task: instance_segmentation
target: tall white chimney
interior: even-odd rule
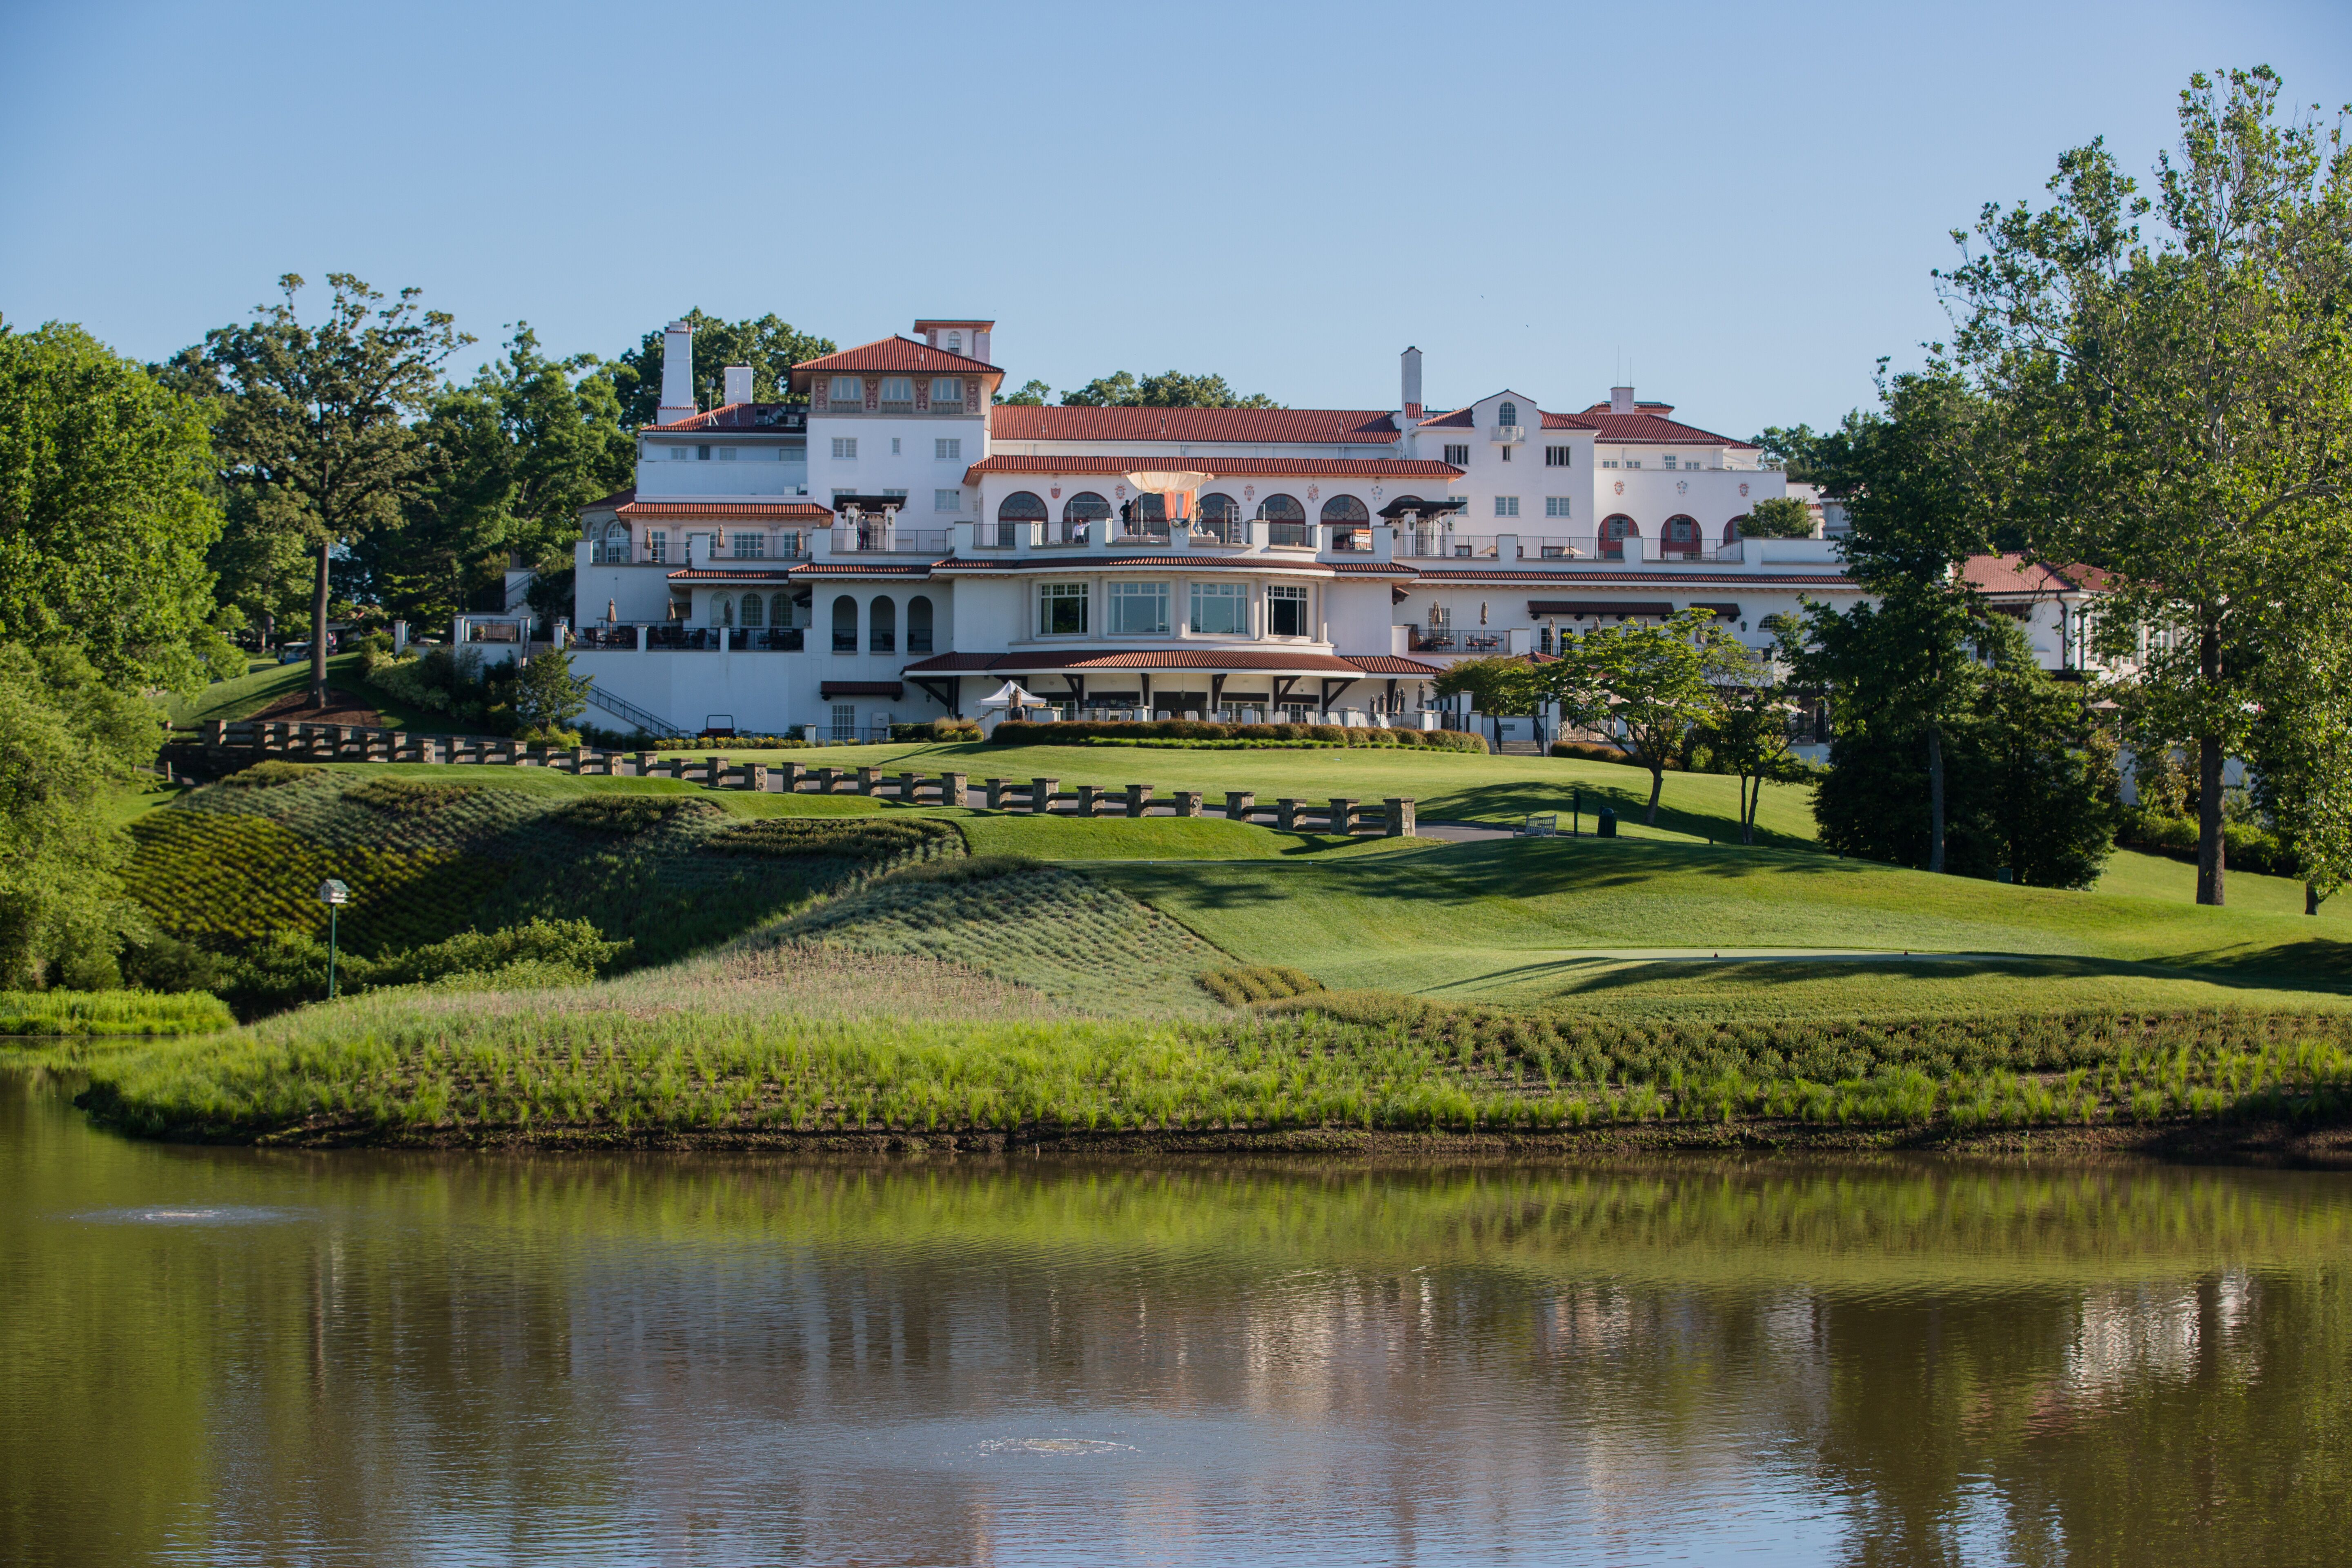
[[[1634,389],[1631,386],[1615,386],[1611,389],[1611,408],[1613,415],[1631,415],[1636,412],[1634,398]]]
[[[1403,411],[1408,418],[1417,419],[1422,416],[1423,406],[1422,383],[1422,353],[1415,347],[1409,346],[1402,354],[1402,400]]]
[[[729,405],[751,403],[753,399],[753,368],[747,365],[726,366],[723,372],[724,392],[724,403]]]
[[[686,321],[673,321],[665,330],[661,402],[657,413],[657,423],[667,424],[688,418],[698,412],[693,390],[692,329]]]

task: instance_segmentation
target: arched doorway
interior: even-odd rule
[[[857,649],[857,605],[854,597],[845,595],[835,597],[832,612],[833,622],[832,639],[833,651],[839,653],[855,653]]]
[[[1307,546],[1312,544],[1304,507],[1296,498],[1286,493],[1276,493],[1265,499],[1258,508],[1258,517],[1267,523],[1267,543],[1279,546]]]
[[[934,620],[932,601],[926,595],[917,595],[910,599],[907,610],[906,651],[910,654],[933,652],[934,645]]]
[[[887,653],[896,651],[897,619],[895,601],[887,595],[877,595],[870,603],[868,608],[868,647],[870,652]]]
[[[1005,497],[998,508],[996,547],[1012,549],[1015,544],[1021,529],[1047,521],[1049,515],[1045,500],[1033,492],[1022,489]]]
[[[1641,536],[1638,526],[1632,518],[1623,514],[1613,514],[1601,521],[1600,535],[1600,552],[1603,559],[1622,560],[1626,557],[1628,541],[1638,541]]]
[[[1699,525],[1694,518],[1678,514],[1668,519],[1663,528],[1661,537],[1661,555],[1695,560],[1701,552],[1701,534]]]

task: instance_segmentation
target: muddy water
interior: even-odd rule
[[[2290,1173],[2108,1166],[1675,1164],[1418,1171],[953,1163],[822,1168],[744,1158],[302,1155],[137,1144],[89,1131],[54,1082],[0,1073],[0,1561],[32,1563],[1677,1562],[2280,1563],[2344,1562],[2352,1458],[2352,1177]]]

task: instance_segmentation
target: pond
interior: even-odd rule
[[[89,1128],[57,1079],[0,1071],[0,1560],[22,1563],[1645,1562],[2284,1563],[2343,1560],[2343,1489],[2352,1478],[2352,1176],[2129,1164],[1716,1162],[1393,1169],[1302,1163],[1083,1163],[1013,1159],[821,1164],[752,1157],[279,1152],[135,1143]]]

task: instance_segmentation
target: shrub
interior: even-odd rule
[[[2192,818],[2162,815],[2140,806],[2122,807],[2116,842],[2122,847],[2193,863],[2198,855],[2199,826]],[[2227,865],[2254,874],[2296,877],[2301,871],[2295,852],[2274,834],[2254,824],[2225,822],[2223,831]]]
[[[397,816],[429,816],[468,799],[478,785],[394,778],[371,779],[345,790],[343,798]]]
[[[928,721],[907,723],[893,723],[889,730],[890,739],[895,742],[933,741],[937,742],[976,741],[982,739],[981,726],[976,721],[945,716]]]
[[[219,781],[223,785],[239,788],[271,788],[325,776],[326,770],[318,766],[276,760],[264,760],[229,775]]]
[[[1630,753],[1617,747],[1591,742],[1562,742],[1554,743],[1549,749],[1549,755],[1555,758],[1567,758],[1641,766]]]
[[[593,922],[584,919],[556,921],[535,918],[529,922],[486,933],[472,929],[436,943],[362,963],[362,983],[367,986],[435,982],[459,975],[485,975],[519,965],[529,965],[541,972],[552,971],[584,982],[625,957],[631,943],[606,940]]]
[[[1290,966],[1239,966],[1205,972],[1197,977],[1202,986],[1228,1005],[1239,1006],[1253,1003],[1298,996],[1324,989],[1318,981]]]
[[[1407,746],[1485,752],[1484,739],[1456,731],[1430,731],[1319,724],[1230,724],[1166,719],[1161,721],[1083,721],[1050,723],[1008,721],[998,724],[988,739],[998,744],[1083,744],[1096,738],[1145,746],[1157,742],[1307,742],[1333,747],[1369,748]]]
[[[935,818],[856,816],[853,817],[769,817],[739,824],[712,836],[705,847],[727,854],[873,860],[941,852],[951,843],[961,847],[961,835],[950,824]]]
[[[630,837],[669,823],[688,805],[708,809],[707,804],[677,797],[637,795],[594,795],[570,801],[551,814],[551,819],[568,827],[586,832]]]
[[[226,969],[217,956],[165,932],[154,931],[130,940],[120,957],[121,977],[131,987],[154,993],[176,993],[215,990],[221,984]]]

